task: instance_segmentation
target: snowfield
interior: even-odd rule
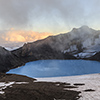
[[[55,82],[64,82],[72,84],[70,85],[79,84],[85,84],[83,85],[77,85],[78,88],[69,89],[71,88],[68,89],[70,90],[81,91],[80,95],[83,96],[78,100],[100,100],[100,74],[89,74],[91,75],[87,75],[73,76],[63,77],[59,77],[45,78],[37,78],[38,81]]]

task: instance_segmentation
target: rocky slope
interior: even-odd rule
[[[48,42],[48,38],[45,38],[47,39],[37,41],[32,43],[24,44],[24,46],[16,50],[12,51],[12,53],[20,58],[21,58],[22,61],[26,63],[26,62],[38,60],[55,59],[76,59],[76,57],[75,57],[70,54],[66,52],[67,53],[64,53],[59,50],[52,48],[49,43],[51,42]],[[51,36],[50,38],[52,38]]]
[[[2,47],[0,47],[0,72],[6,72],[10,69],[23,65],[23,62],[19,60],[21,59],[17,57],[9,51]]]

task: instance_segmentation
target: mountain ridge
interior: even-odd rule
[[[70,32],[64,34],[60,34],[55,36],[48,36],[47,38],[35,41],[30,43],[26,43],[21,47],[17,49],[10,51],[9,51],[2,47],[0,47],[0,60],[1,58],[0,66],[0,70],[1,72],[5,72],[13,68],[21,66],[28,62],[33,61],[39,60],[56,59],[78,59],[95,60],[100,61],[99,53],[100,51],[100,31],[97,31],[88,27],[89,26],[83,26],[79,28],[75,28]],[[95,58],[98,56],[98,59]]]
[[[38,46],[44,44],[48,44],[51,48],[61,52],[67,52],[73,55],[73,54],[77,54],[83,51],[85,52],[87,50],[92,51],[94,50],[94,52],[96,51],[97,53],[100,49],[98,50],[96,50],[95,51],[93,47],[99,46],[98,45],[100,41],[99,38],[100,40],[100,31],[97,31],[93,29],[88,27],[89,26],[83,26],[79,28],[73,28],[72,31],[64,34],[60,34],[55,36],[48,36],[47,38],[35,41],[36,42],[27,43],[27,46],[31,45],[32,47],[32,44],[37,44],[33,46]],[[24,48],[26,44],[24,44],[23,46]]]

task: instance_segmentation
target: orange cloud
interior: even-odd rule
[[[11,42],[17,42],[15,43],[20,42],[30,42],[34,41],[45,38],[50,35],[54,35],[51,33],[44,32],[42,33],[31,31],[25,31],[19,30],[21,31],[12,29],[8,31],[7,31],[5,35],[4,34],[2,38],[6,41]]]

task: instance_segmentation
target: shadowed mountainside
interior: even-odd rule
[[[22,61],[26,63],[26,62],[38,60],[54,59],[75,59],[77,58],[68,53],[64,53],[51,47],[48,41],[47,42],[48,38],[46,39],[37,41],[32,43],[24,44],[24,46],[16,50],[12,51],[12,55],[13,54],[19,57],[19,59],[20,57]],[[52,38],[51,36],[50,38]]]
[[[13,68],[20,66],[24,64],[20,59],[20,58],[17,57],[9,51],[2,47],[0,47],[0,72],[6,72]]]

